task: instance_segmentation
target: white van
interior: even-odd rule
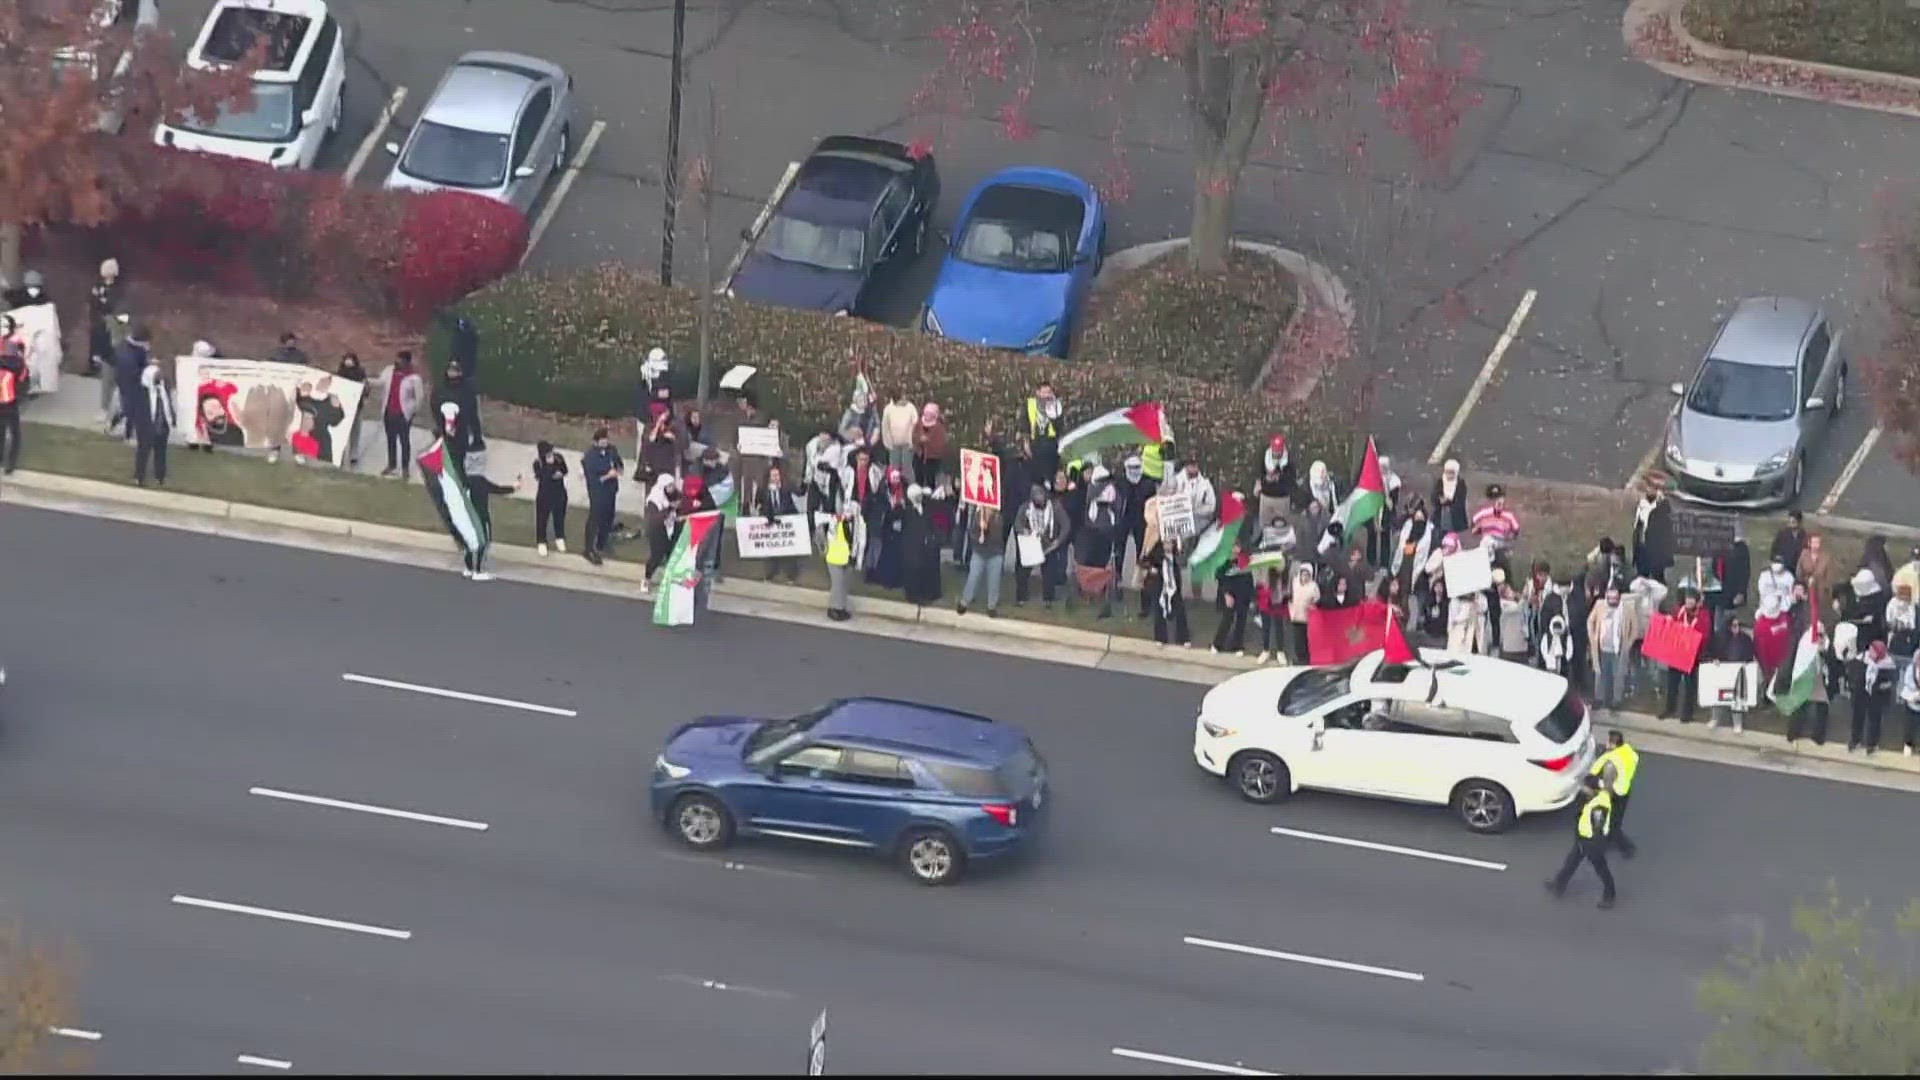
[[[229,105],[211,119],[189,114],[157,126],[155,140],[162,145],[261,162],[288,169],[313,169],[326,139],[338,131],[344,98],[346,47],[341,27],[323,0],[217,0],[193,45],[186,63],[195,70],[209,70],[243,61],[263,39],[267,54],[252,80],[252,101]]]

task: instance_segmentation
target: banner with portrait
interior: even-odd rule
[[[365,385],[308,365],[255,360],[187,357],[175,360],[176,411],[187,444],[261,450],[289,450],[300,457],[339,466],[346,460]]]

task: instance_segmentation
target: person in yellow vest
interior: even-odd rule
[[[1171,448],[1171,442],[1146,445],[1142,448],[1140,454],[1144,475],[1158,486],[1165,480],[1165,467],[1164,462],[1165,452]]]
[[[1608,748],[1594,763],[1590,771],[1592,775],[1598,777],[1611,797],[1612,809],[1610,825],[1610,836],[1613,846],[1617,847],[1624,858],[1632,859],[1637,847],[1624,832],[1624,822],[1638,766],[1638,751],[1627,742],[1623,733],[1615,728],[1608,735]]]
[[[1601,881],[1603,890],[1598,907],[1608,909],[1614,906],[1616,895],[1615,883],[1606,860],[1606,850],[1613,813],[1611,797],[1598,776],[1590,773],[1582,778],[1584,799],[1577,818],[1575,841],[1557,873],[1544,883],[1546,890],[1557,899],[1563,895],[1571,878],[1583,860],[1590,864]]]
[[[857,503],[849,501],[842,504],[829,523],[826,532],[824,556],[830,584],[828,618],[834,621],[845,621],[851,618],[849,592],[852,565],[856,565],[860,524],[860,509]]]
[[[1025,409],[1035,482],[1044,482],[1051,479],[1059,465],[1058,440],[1061,433],[1060,420],[1063,413],[1063,404],[1055,393],[1050,381],[1043,380],[1037,386],[1034,394],[1027,399]]]

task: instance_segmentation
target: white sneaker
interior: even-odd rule
[[[1912,757],[1914,753],[1914,749],[1912,745],[1908,745],[1903,748],[1903,755],[1907,757]]]
[[[494,575],[487,572],[479,572],[471,575],[472,580],[481,582],[494,580]]]
[[[1743,721],[1735,719],[1732,725],[1732,732],[1737,735],[1744,733]]]
[[[1210,653],[1217,655],[1221,652],[1217,647],[1210,646]]]
[[[537,543],[536,548],[537,554],[542,557],[548,556],[549,551],[547,543]]]
[[[554,547],[558,552],[563,554],[567,552],[567,548],[564,539],[560,538],[556,538],[554,542]]]
[[[470,579],[474,577],[474,573],[471,569],[463,568],[462,571],[463,577]]]
[[[1271,654],[1264,651],[1257,656],[1256,661],[1259,663],[1268,663],[1271,657]]]

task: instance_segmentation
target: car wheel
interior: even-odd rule
[[[1476,833],[1489,834],[1503,832],[1510,828],[1517,816],[1511,795],[1501,785],[1488,781],[1475,779],[1462,782],[1453,792],[1452,809],[1468,829]]]
[[[697,850],[714,850],[725,846],[732,840],[734,826],[730,814],[724,805],[712,796],[701,794],[687,794],[674,801],[669,811],[668,822],[675,835],[688,846]]]
[[[566,169],[568,152],[570,145],[570,127],[563,127],[560,137],[558,148],[554,162],[553,170],[556,175],[562,172]]]
[[[1229,762],[1228,773],[1236,789],[1243,799],[1260,804],[1271,804],[1283,801],[1293,793],[1289,770],[1277,756],[1261,751],[1243,751]]]
[[[921,829],[910,833],[902,843],[902,860],[910,875],[922,884],[933,886],[949,884],[957,879],[964,868],[965,854],[951,834],[939,829]]]

